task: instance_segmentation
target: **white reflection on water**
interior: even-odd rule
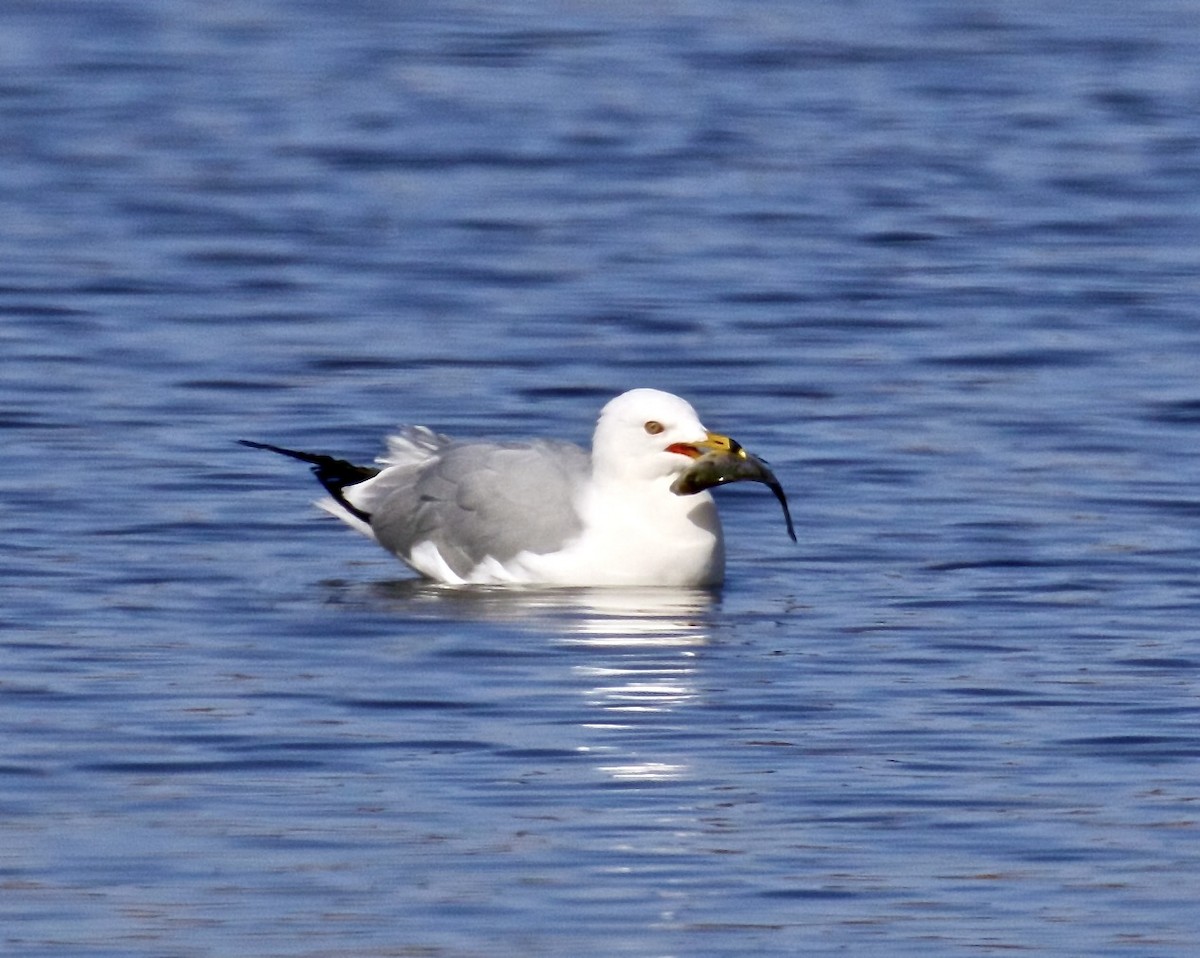
[[[569,676],[582,681],[565,684],[581,687],[584,706],[577,725],[588,741],[580,750],[603,760],[596,768],[617,782],[675,781],[687,775],[690,767],[675,757],[640,755],[639,748],[647,741],[663,742],[664,723],[678,724],[672,714],[699,702],[697,673],[700,651],[710,640],[711,613],[719,598],[713,591],[680,589],[562,589],[460,588],[408,582],[383,586],[389,600],[400,603],[408,614],[415,611],[450,620],[514,624],[553,647],[577,651]]]
[[[704,645],[708,640],[707,615],[716,601],[714,593],[702,590],[678,589],[590,589],[571,591],[574,610],[570,631],[560,640],[565,644],[607,648],[674,648]]]
[[[611,776],[615,781],[664,781],[680,779],[684,777],[688,766],[653,762],[644,762],[635,764],[623,765],[601,766],[600,769]]]
[[[572,620],[571,628],[558,640],[561,644],[600,650],[604,658],[574,667],[573,672],[587,679],[591,687],[585,695],[590,705],[605,712],[606,722],[588,723],[590,728],[620,726],[619,717],[630,713],[670,711],[695,699],[696,648],[708,642],[706,614],[715,600],[711,593],[691,590],[589,590],[575,596],[580,615]]]
[[[700,589],[666,588],[528,588],[505,586],[448,586],[417,579],[381,581],[370,587],[375,597],[393,606],[397,612],[447,619],[528,623],[531,631],[552,631],[558,628],[568,633],[564,641],[581,637],[582,644],[593,644],[608,637],[621,646],[641,637],[649,644],[679,645],[681,639],[691,637],[692,644],[703,643],[706,617],[719,600],[716,592]],[[323,584],[345,602],[350,584],[331,579]]]
[[[576,597],[583,614],[574,622],[574,627],[558,640],[563,644],[597,650],[604,657],[572,667],[575,674],[587,680],[584,696],[591,712],[600,714],[581,724],[592,732],[609,733],[614,744],[601,744],[598,749],[614,760],[598,766],[598,770],[617,782],[660,782],[685,778],[690,770],[686,763],[638,754],[639,730],[648,724],[658,728],[664,717],[697,701],[697,649],[709,642],[708,615],[716,599],[712,593],[692,590],[590,590]]]

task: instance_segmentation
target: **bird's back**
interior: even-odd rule
[[[582,448],[566,442],[540,441],[523,443],[453,442],[430,432],[410,433],[389,442],[388,466],[379,475],[355,487],[347,494],[355,506],[370,515],[369,529],[379,543],[422,572],[444,578],[424,566],[443,562],[454,576],[464,580],[487,560],[502,564],[523,552],[553,553],[578,536],[583,526],[578,511],[579,492],[590,476],[590,457]]]

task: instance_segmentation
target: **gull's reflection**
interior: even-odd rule
[[[715,592],[701,589],[659,588],[634,589],[602,588],[549,589],[473,586],[448,586],[417,580],[376,583],[375,594],[407,612],[427,612],[440,618],[457,617],[470,620],[526,623],[532,630],[561,633],[560,644],[612,648],[630,648],[702,646],[707,640],[707,616],[718,600]]]
[[[573,667],[574,674],[583,679],[590,716],[581,725],[593,733],[602,762],[597,768],[615,781],[628,783],[666,781],[684,778],[689,768],[682,760],[668,761],[663,755],[645,756],[642,751],[648,743],[663,744],[655,733],[672,714],[697,701],[697,650],[708,641],[707,619],[715,598],[712,593],[698,590],[588,590],[576,596],[582,613],[558,641],[565,645],[598,651],[601,655]]]
[[[579,750],[597,755],[599,770],[618,782],[670,781],[688,774],[685,761],[660,754],[664,740],[684,725],[675,714],[697,703],[699,651],[709,641],[711,612],[719,599],[708,590],[668,589],[565,589],[461,588],[407,582],[382,585],[389,600],[403,603],[407,612],[424,611],[437,616],[518,625],[525,631],[540,633],[555,647],[578,654],[569,671],[581,687],[586,709],[577,727],[586,731],[587,744]]]
[[[578,613],[571,630],[563,639],[565,643],[585,646],[631,648],[659,647],[673,648],[703,645],[707,640],[705,617],[715,600],[715,594],[706,590],[676,589],[588,589],[572,591],[571,597]]]
[[[687,775],[687,764],[642,756],[639,745],[662,726],[662,719],[697,700],[697,649],[708,641],[707,614],[715,600],[710,592],[686,590],[590,590],[580,598],[586,612],[560,640],[563,644],[602,651],[602,657],[574,666],[574,673],[585,680],[585,696],[593,715],[581,725],[597,734],[597,751],[616,760],[598,766],[601,772],[622,783],[676,780]]]

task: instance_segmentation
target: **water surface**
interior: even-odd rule
[[[1190,3],[809,3],[534,5],[16,0],[0,10],[0,535],[0,936],[6,956],[914,955],[1185,956],[1198,938],[1200,456],[1198,13]],[[788,542],[776,505],[761,487],[721,491],[731,563],[724,592],[444,590],[413,582],[396,562],[309,508],[316,490],[304,469],[233,445],[244,436],[369,460],[394,423],[424,423],[455,435],[587,437],[600,404],[635,384],[671,389],[771,463],[790,492],[801,544]]]

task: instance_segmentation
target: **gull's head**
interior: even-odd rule
[[[713,449],[728,450],[735,445],[728,437],[709,432],[701,423],[693,407],[680,397],[656,389],[638,388],[619,395],[606,404],[600,413],[593,439],[593,468],[596,475],[629,479],[651,480],[677,477],[696,458]]]

